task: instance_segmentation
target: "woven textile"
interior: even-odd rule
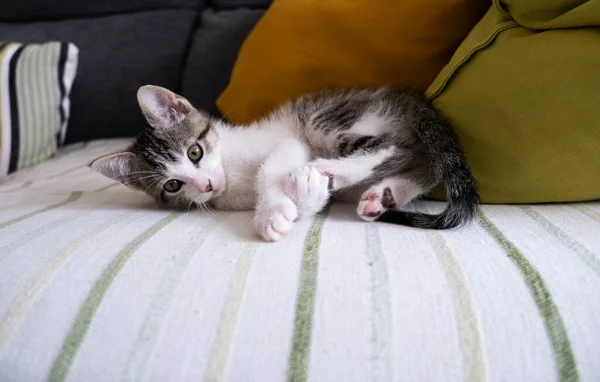
[[[599,381],[600,372],[600,202],[536,206],[484,206],[476,221],[467,228],[445,231],[430,231],[359,221],[352,206],[335,204],[314,219],[301,221],[289,237],[278,243],[262,243],[253,231],[250,212],[182,213],[156,209],[152,201],[90,170],[86,165],[95,157],[124,148],[128,142],[119,140],[64,147],[55,159],[11,175],[0,186],[0,381],[379,381]],[[444,207],[436,202],[417,202],[417,208],[436,210]]]
[[[77,70],[78,49],[71,43],[51,42],[43,44],[0,43],[0,177],[26,167],[29,167],[47,159],[53,155],[65,139],[70,109],[69,95]]]

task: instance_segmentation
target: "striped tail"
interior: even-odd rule
[[[448,201],[447,208],[439,214],[431,214],[394,210],[388,210],[377,219],[379,221],[421,228],[438,229],[446,229],[461,226],[472,221],[479,205],[480,199],[476,181],[471,172],[458,138],[451,125],[441,112],[437,111],[428,99],[423,96],[423,101],[418,103],[409,115],[409,122],[427,149],[429,153],[432,168],[436,178],[445,188]]]

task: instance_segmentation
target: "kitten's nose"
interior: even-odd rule
[[[212,191],[213,189],[212,185],[210,181],[210,180],[205,181],[201,181],[196,179],[190,179],[190,183],[200,192],[203,193],[207,193]]]

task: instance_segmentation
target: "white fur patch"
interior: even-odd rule
[[[378,115],[371,113],[362,116],[359,121],[354,124],[348,131],[350,133],[359,135],[376,136],[380,135],[384,131],[385,125],[386,120]]]

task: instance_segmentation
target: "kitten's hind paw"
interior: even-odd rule
[[[258,234],[266,241],[273,242],[278,241],[285,237],[292,229],[295,221],[298,217],[298,212],[294,203],[290,199],[286,198],[275,203],[257,207],[254,219],[255,228]]]
[[[386,211],[390,209],[396,208],[396,204],[392,194],[390,188],[382,188],[372,187],[363,194],[357,208],[357,213],[362,220],[369,221],[374,221]]]

